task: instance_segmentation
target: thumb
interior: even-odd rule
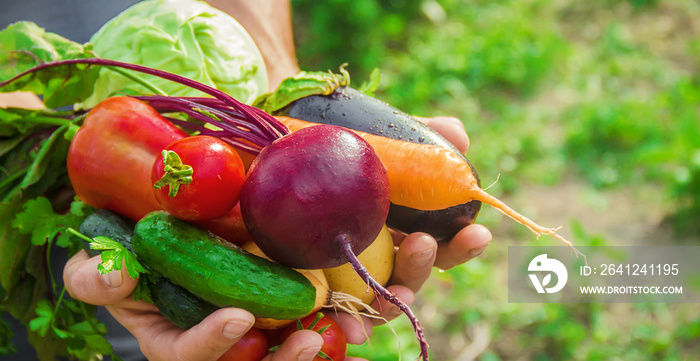
[[[115,303],[130,295],[133,291],[138,283],[138,279],[132,279],[126,271],[126,267],[122,267],[121,271],[115,271],[102,275],[97,271],[97,266],[101,261],[99,256],[91,257],[82,250],[76,254],[66,263],[63,273],[64,283],[67,290],[72,297],[87,303],[95,305],[107,305]]]
[[[199,323],[186,331],[173,326],[169,331],[161,332],[155,332],[150,328],[139,340],[142,350],[149,360],[172,360],[205,361],[216,360],[242,338],[251,328],[255,321],[254,315],[244,310],[235,308],[223,308],[216,311]]]

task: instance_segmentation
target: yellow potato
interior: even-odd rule
[[[386,285],[390,278],[394,265],[395,256],[393,240],[388,228],[384,226],[380,233],[373,243],[357,257],[366,268],[372,277],[380,284]],[[376,299],[373,291],[357,274],[349,263],[337,267],[323,270],[329,285],[331,291],[342,293],[349,294],[358,298],[365,304],[369,305]]]

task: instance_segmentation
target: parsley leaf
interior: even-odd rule
[[[36,246],[41,246],[58,235],[56,245],[64,248],[73,245],[69,235],[66,231],[69,227],[77,227],[82,221],[87,212],[91,207],[80,201],[74,201],[71,205],[71,212],[64,215],[60,215],[55,213],[49,200],[43,197],[40,197],[27,201],[24,206],[24,211],[18,214],[12,222],[12,226],[19,229],[20,233],[25,234],[30,234],[32,244]]]
[[[70,227],[67,231],[91,243],[89,248],[102,251],[101,258],[102,262],[98,265],[98,270],[101,274],[105,274],[115,270],[121,270],[123,265],[126,266],[127,273],[134,279],[138,278],[140,273],[146,273],[146,271],[138,261],[135,255],[124,247],[122,244],[108,237],[102,236],[91,238],[84,235]]]
[[[58,231],[57,228],[58,217],[53,211],[51,203],[47,198],[41,197],[26,202],[24,208],[24,212],[18,214],[12,223],[13,227],[18,228],[22,234],[31,234],[31,240],[32,244],[37,246],[45,244],[48,240],[53,238]]]
[[[47,299],[41,299],[37,304],[36,311],[37,317],[33,319],[29,322],[29,326],[30,330],[35,332],[42,337],[46,337],[48,331],[51,327],[52,322],[54,314],[54,308]]]
[[[61,292],[54,306],[48,299],[43,299],[38,302],[35,310],[37,317],[31,320],[28,325],[31,330],[46,340],[52,340],[61,339],[65,346],[65,350],[77,360],[94,360],[96,355],[110,355],[116,360],[111,344],[105,338],[107,331],[106,326],[98,321],[94,315],[94,306],[87,305],[75,299],[65,298],[66,292],[65,287]]]
[[[150,290],[148,284],[150,282],[152,283],[151,279],[153,275],[149,273],[144,274],[146,275],[142,275],[136,287],[132,293],[132,298],[136,301],[143,301],[152,304],[155,302],[152,300]]]

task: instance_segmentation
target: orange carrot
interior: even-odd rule
[[[559,228],[545,228],[517,212],[498,199],[480,188],[468,162],[463,158],[448,149],[428,144],[421,144],[398,140],[353,130],[373,147],[387,168],[392,203],[399,205],[422,210],[438,210],[476,200],[490,205],[507,216],[524,225],[537,235],[548,234],[558,239],[578,253],[570,241],[555,232]],[[276,117],[293,132],[317,124],[287,117]]]

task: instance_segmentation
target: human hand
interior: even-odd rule
[[[437,254],[434,264],[435,267],[442,269],[449,269],[466,262],[481,254],[490,242],[492,236],[489,230],[481,224],[473,224],[466,227],[459,232],[448,242],[442,242],[438,243]],[[461,153],[467,153],[470,143],[463,124],[459,119],[447,116],[440,116],[429,118],[416,118],[432,128],[454,145]],[[415,244],[420,242],[409,239],[408,244],[403,243],[399,237],[398,243],[418,250],[426,249],[428,241],[424,240],[422,249]]]
[[[433,266],[442,269],[448,269],[468,261],[481,254],[488,245],[492,237],[490,231],[485,227],[479,224],[471,224],[460,231],[448,242],[437,242],[432,236],[418,232],[406,235],[394,231],[394,242],[398,248],[395,265],[390,284],[394,284],[406,286],[413,292],[417,292],[429,277]],[[461,153],[466,153],[469,146],[469,140],[462,122],[454,117],[441,116],[430,118],[416,118],[420,121],[431,127],[454,145]]]
[[[0,108],[5,108],[9,107],[31,109],[41,109],[45,108],[44,104],[42,103],[41,99],[34,94],[30,92],[24,91],[17,91],[9,93],[0,93]]]
[[[201,322],[188,330],[179,328],[162,315],[154,305],[141,301],[134,301],[131,295],[138,282],[127,274],[125,266],[121,271],[114,271],[104,275],[98,274],[97,267],[101,260],[99,256],[90,258],[84,251],[80,251],[67,262],[63,275],[66,288],[72,297],[91,304],[104,306],[116,320],[126,328],[137,340],[143,354],[151,361],[215,361],[242,338],[254,324],[255,320],[253,315],[247,311],[235,308],[223,308],[213,313]],[[294,360],[311,361],[322,347],[323,340],[317,332],[302,330],[294,333],[274,352],[267,355],[262,361],[289,361]],[[349,361],[361,361],[360,359],[345,358]]]

